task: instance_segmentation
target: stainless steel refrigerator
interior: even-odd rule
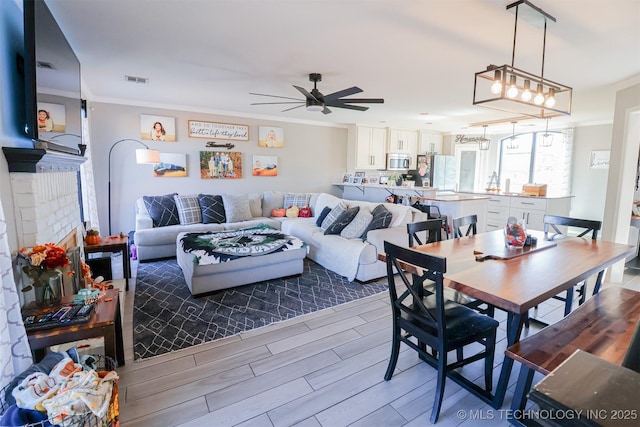
[[[417,171],[422,178],[423,186],[434,187],[440,190],[450,190],[455,191],[456,187],[457,169],[455,156],[431,154],[425,155],[418,155],[417,163],[418,167]]]

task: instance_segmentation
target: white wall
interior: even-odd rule
[[[608,169],[590,169],[591,150],[611,150],[611,139],[612,125],[601,125],[599,126],[588,126],[575,128],[574,143],[572,185],[572,200],[570,216],[578,218],[597,220],[602,221],[604,217],[605,199],[607,191]]]
[[[122,142],[113,149],[111,161],[112,215],[112,234],[134,230],[134,200],[144,195],[157,195],[175,192],[182,194],[216,194],[229,193],[240,194],[270,190],[302,192],[334,192],[332,182],[339,182],[346,168],[347,128],[296,124],[245,118],[219,116],[210,114],[103,103],[89,103],[89,115],[93,163],[99,209],[100,231],[104,234],[108,234],[108,155],[110,147],[118,140],[125,138],[140,139],[140,114],[146,114],[175,117],[177,142],[142,141],[152,148],[169,153],[183,153],[187,155],[188,176],[184,178],[171,178],[153,177],[152,165],[136,165],[135,160],[135,149],[143,147],[134,142]],[[220,143],[232,142],[235,146],[231,151],[238,151],[243,153],[243,179],[200,179],[199,151],[221,151],[205,147],[206,143],[214,139],[188,138],[188,120],[195,120],[250,125],[250,141],[236,141],[214,140]],[[252,154],[278,156],[278,177],[255,177],[251,175]],[[280,127],[284,129],[284,148],[270,148],[258,147],[258,129],[260,125]]]

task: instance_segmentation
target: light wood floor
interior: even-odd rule
[[[118,368],[122,426],[242,426],[247,427],[310,426],[428,426],[433,400],[436,370],[417,359],[417,354],[404,346],[393,378],[387,382],[383,380],[390,351],[390,311],[387,293],[382,294],[231,337],[139,362],[133,362],[132,339],[132,312],[135,280],[130,280],[130,290],[125,294],[124,327],[126,366]],[[515,363],[503,410],[494,410],[451,381],[447,382],[438,426],[507,426],[506,411],[509,407],[519,368]],[[497,317],[501,322],[496,353],[495,385],[505,349],[505,313],[497,311]],[[559,301],[553,301],[539,307],[539,317],[555,322],[562,314]],[[626,274],[623,286],[640,291],[640,275]],[[465,373],[479,379],[482,375],[482,362],[465,367]]]

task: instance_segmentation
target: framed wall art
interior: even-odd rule
[[[259,126],[259,139],[258,144],[260,147],[279,148],[284,148],[284,132],[282,128],[277,127],[263,126]]]
[[[188,136],[194,138],[201,138],[218,139],[238,141],[249,141],[249,126],[247,125],[202,121],[188,120],[189,133]]]
[[[171,117],[152,115],[141,114],[140,119],[140,137],[142,140],[146,140],[170,142],[176,142],[175,118]]]
[[[242,178],[242,152],[216,151],[200,151],[200,171],[201,179],[237,179]]]
[[[610,150],[592,150],[590,158],[590,169],[608,169],[610,161]]]
[[[187,177],[187,161],[186,154],[176,153],[160,153],[160,163],[154,165],[153,170],[154,177]]]
[[[65,106],[61,104],[56,104],[39,102],[37,105],[38,110],[37,114],[38,130],[40,132],[51,132],[64,133],[66,130],[66,115]]]
[[[252,168],[252,176],[278,176],[277,156],[253,155]]]

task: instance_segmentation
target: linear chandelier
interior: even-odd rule
[[[556,22],[555,18],[526,0],[519,0],[506,6],[507,11],[512,11],[515,15],[515,21],[511,65],[489,65],[486,70],[475,73],[473,104],[507,112],[543,119],[571,114],[572,88],[548,79],[544,77],[544,69],[547,22]],[[539,76],[533,73],[514,67],[518,19],[519,15],[533,24],[543,23],[543,38],[541,71]]]

